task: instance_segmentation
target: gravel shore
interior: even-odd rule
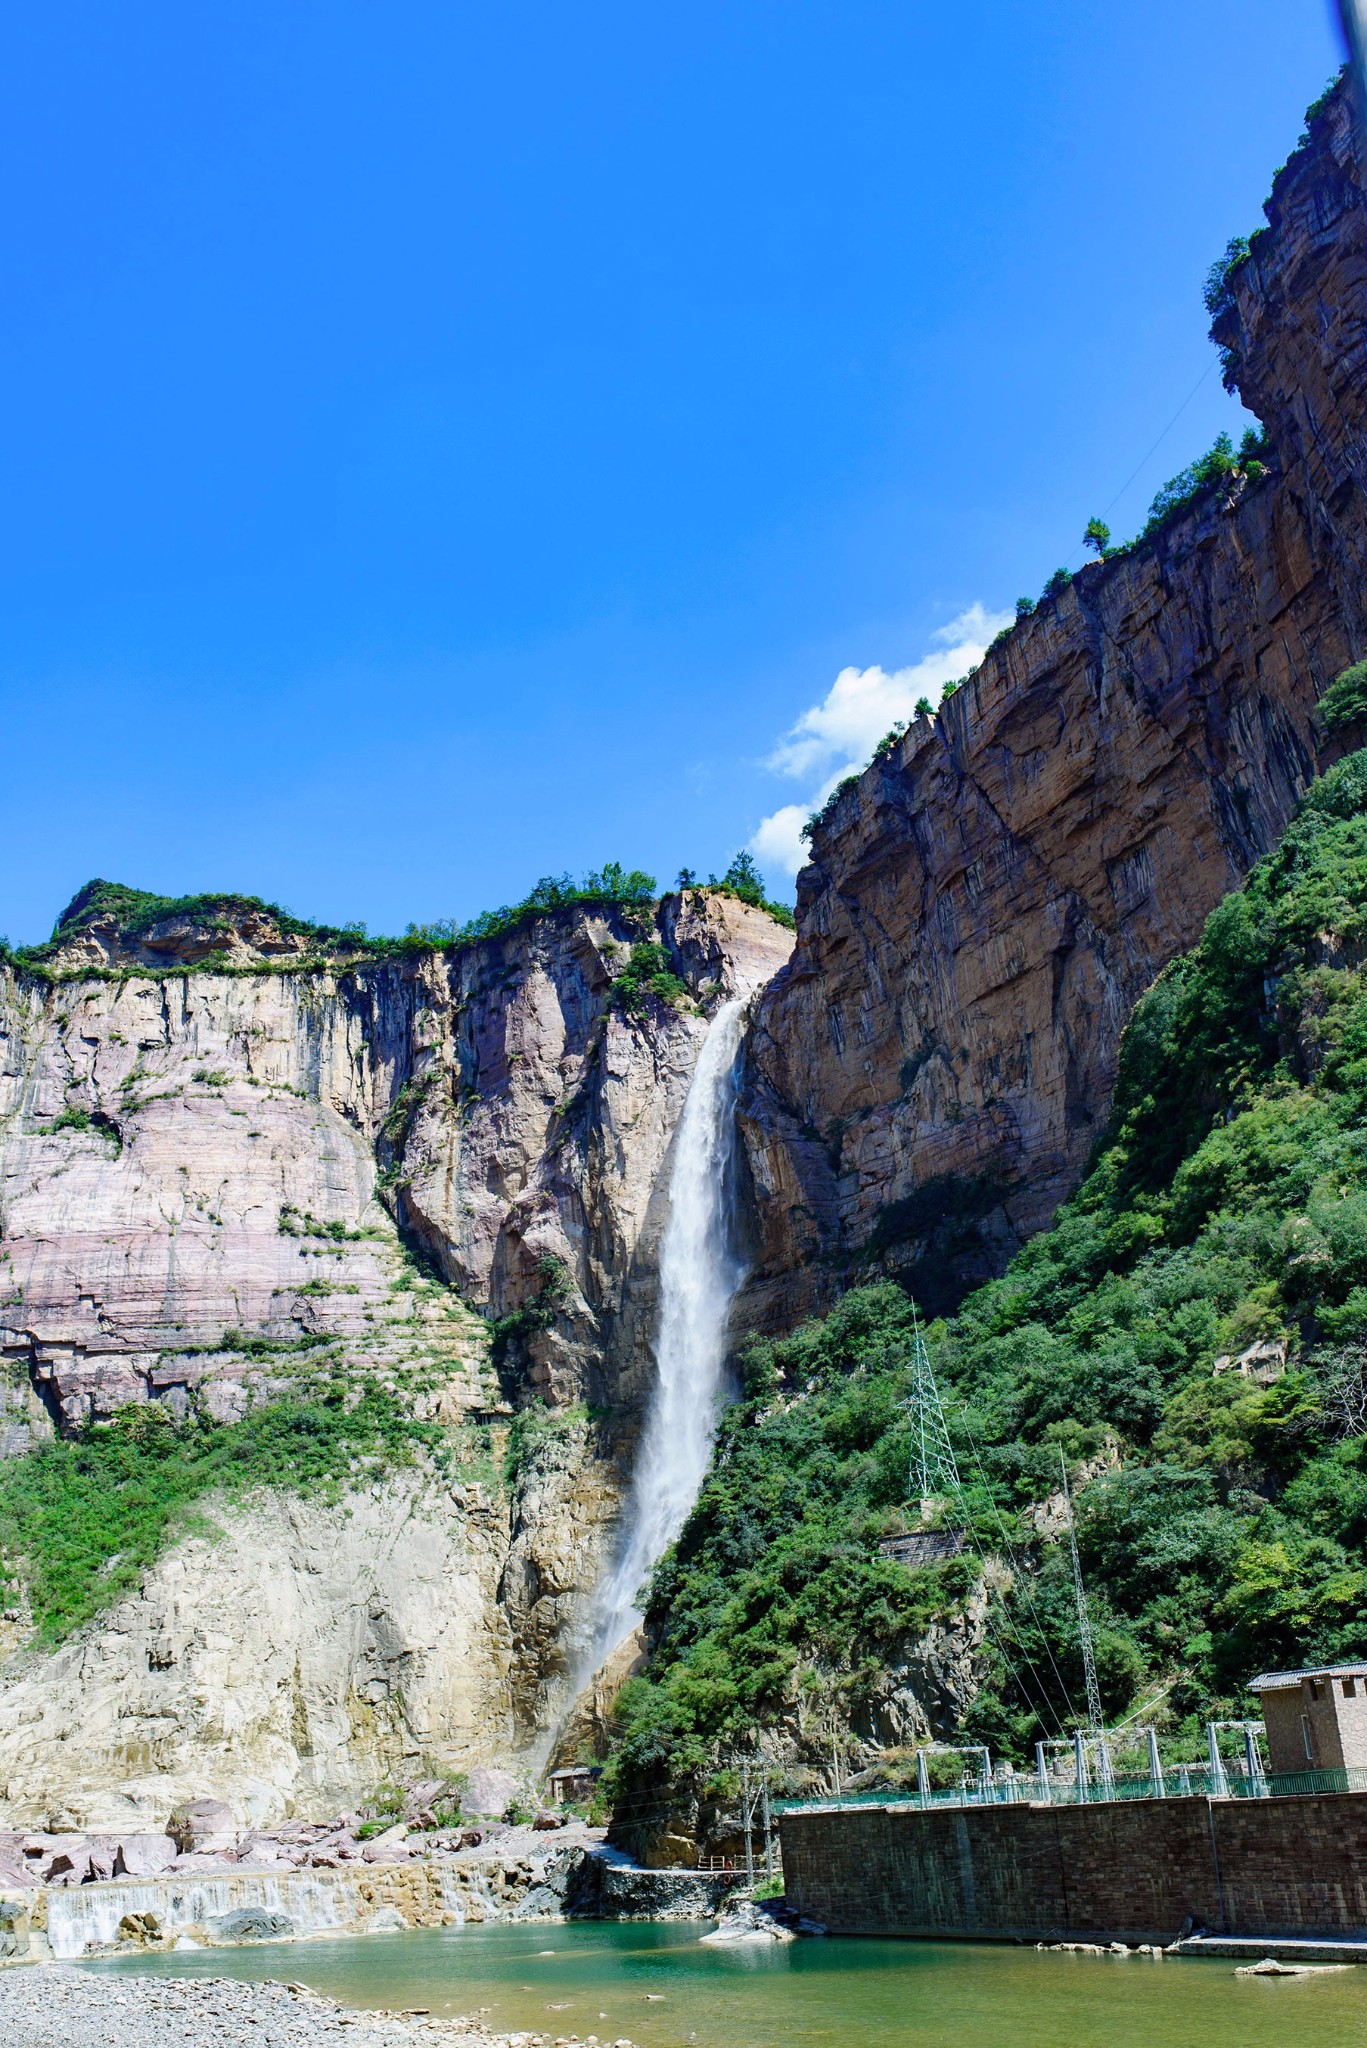
[[[578,2042],[580,2037],[532,2033],[490,2034],[477,2016],[435,2019],[420,2014],[356,2011],[300,1986],[273,1981],[253,1983],[227,1979],[178,1979],[104,1975],[65,1966],[16,1968],[0,1974],[0,2041],[8,2048],[303,2048],[333,2037],[351,2048],[430,2048],[552,2048],[555,2043]],[[599,2048],[632,2048],[630,2041],[602,2042]]]

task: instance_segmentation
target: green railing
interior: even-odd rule
[[[1217,1775],[1206,1762],[1165,1764],[1161,1780],[1148,1773],[1110,1772],[1104,1779],[1098,1772],[1080,1786],[1076,1777],[1003,1772],[948,1788],[921,1793],[913,1788],[852,1792],[772,1801],[774,1812],[857,1810],[864,1807],[919,1811],[1028,1803],[1063,1805],[1210,1796],[1242,1799],[1367,1791],[1367,1769],[1355,1768],[1249,1777],[1242,1762],[1226,1764]]]

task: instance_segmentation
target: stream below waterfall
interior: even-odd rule
[[[487,2007],[491,2028],[632,2040],[644,2048],[1060,2048],[1284,2048],[1291,2032],[1333,2041],[1360,2040],[1367,2017],[1367,1970],[1353,1969],[1302,1979],[1238,1979],[1227,1961],[1058,1954],[1005,1946],[827,1938],[780,1946],[703,1946],[697,1923],[541,1923],[274,1944],[83,1965],[92,1969],[191,1976],[295,1979],[347,2004],[458,2013]]]

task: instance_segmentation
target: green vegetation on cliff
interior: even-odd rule
[[[306,952],[266,961],[266,972],[288,966],[412,957],[429,951],[455,949],[502,937],[556,911],[577,906],[625,911],[630,918],[653,909],[657,885],[655,876],[611,860],[576,883],[569,874],[542,877],[523,899],[466,919],[410,924],[398,938],[370,934],[362,922],[335,926],[302,920],[278,905],[250,895],[220,892],[168,897],[97,879],[85,885],[60,915],[48,941],[14,948],[0,938],[0,961],[50,979],[49,962],[97,920],[111,917],[124,940],[143,938],[165,920],[182,920],[211,940],[220,934],[224,945],[188,963],[191,970],[259,973],[260,966],[230,963],[227,956],[235,932],[248,917],[269,921],[285,937],[307,941]],[[790,929],[795,920],[790,907],[766,899],[758,870],[750,854],[738,854],[720,881],[712,876],[707,887],[759,907]],[[184,962],[163,971],[180,973],[188,970]],[[74,969],[76,976],[109,970]]]
[[[1161,1712],[1175,1731],[1236,1702],[1257,1668],[1367,1652],[1367,751],[1344,760],[1312,788],[1279,848],[1211,915],[1199,946],[1168,969],[1137,1008],[1124,1041],[1111,1132],[1081,1190],[1006,1271],[928,1332],[979,1548],[1014,1561],[1007,1593],[994,1595],[988,1679],[969,1717],[970,1733],[1016,1755],[1073,1720],[1083,1695],[1068,1563],[1046,1505],[1056,1493],[1061,1448],[1077,1491],[1077,1525],[1109,1715],[1167,1687]],[[744,1728],[824,1692],[859,1720],[880,1670],[963,1595],[967,1562],[912,1573],[880,1557],[876,1538],[907,1523],[907,1300],[886,1282],[848,1295],[828,1318],[747,1353],[745,1398],[725,1416],[713,1467],[691,1520],[656,1574],[648,1619],[658,1645],[650,1672],[623,1690],[615,1776],[620,1790],[693,1776]]]
[[[264,1403],[235,1424],[220,1424],[197,1412],[180,1425],[157,1402],[125,1407],[112,1420],[0,1462],[0,1588],[12,1602],[22,1588],[41,1641],[56,1642],[138,1585],[143,1573],[175,1536],[208,1526],[194,1512],[211,1494],[239,1499],[261,1488],[283,1488],[315,1498],[333,1498],[342,1488],[440,1451],[445,1435],[438,1425],[419,1421],[381,1384],[339,1380],[301,1389],[296,1397]]]

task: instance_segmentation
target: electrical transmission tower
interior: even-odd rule
[[[909,1403],[911,1430],[910,1486],[912,1495],[925,1504],[936,1497],[947,1496],[957,1501],[961,1495],[961,1484],[935,1379],[913,1304],[913,1337],[912,1382]]]
[[[1100,1774],[1104,1790],[1109,1790],[1111,1778],[1110,1763],[1105,1741],[1103,1717],[1096,1671],[1093,1640],[1079,1555],[1064,1452],[1061,1444],[1059,1450],[1064,1500],[1067,1518],[1078,1621],[1079,1637],[1084,1669],[1089,1719],[1098,1745]]]

